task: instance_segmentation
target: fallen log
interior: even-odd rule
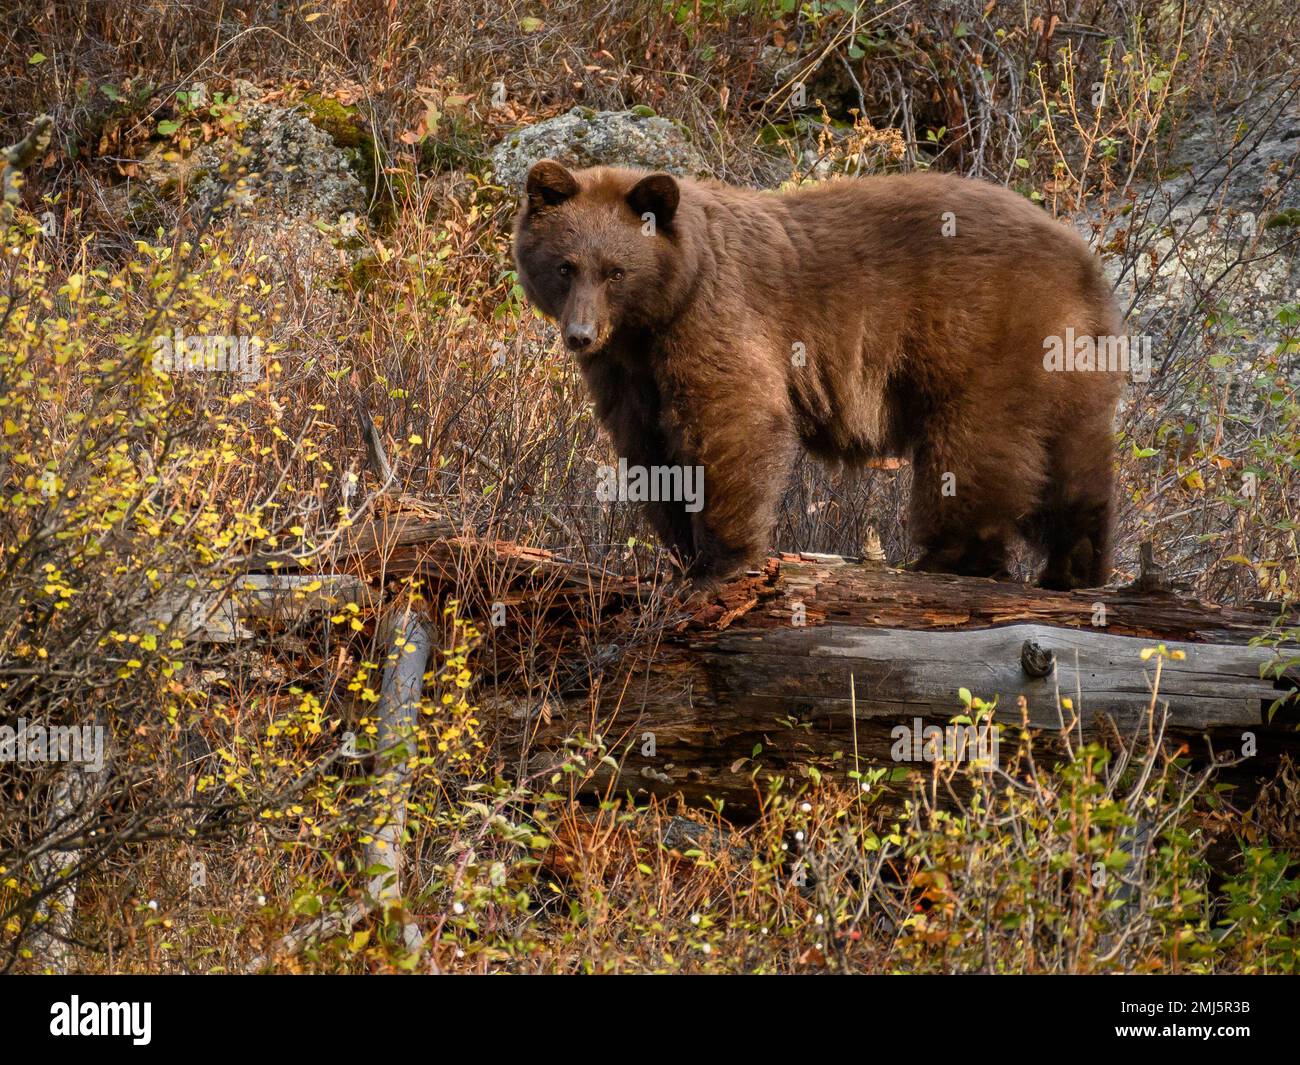
[[[1081,741],[1149,730],[1167,713],[1167,738],[1204,759],[1226,751],[1241,760],[1237,779],[1269,774],[1281,752],[1298,748],[1296,649],[1251,645],[1277,620],[1276,607],[1227,608],[1130,588],[1061,593],[1015,584],[864,566],[835,556],[783,555],[761,572],[732,583],[710,601],[668,615],[656,641],[598,645],[605,654],[591,665],[592,684],[523,708],[534,753],[558,752],[575,731],[599,736],[620,760],[620,771],[600,776],[620,791],[681,795],[693,802],[715,799],[751,807],[768,777],[807,775],[810,769],[843,777],[849,770],[917,761],[916,735],[968,711],[961,691],[996,704],[995,721],[1059,733],[1067,728]]]
[[[544,550],[463,534],[428,516],[392,514],[349,534],[333,562],[371,588],[415,577],[432,593],[461,599],[480,621],[500,719],[513,721],[526,758],[559,760],[575,736],[600,737],[621,765],[597,780],[634,793],[679,794],[696,803],[712,798],[748,807],[765,780],[913,761],[898,734],[942,726],[967,709],[962,693],[996,704],[995,720],[1087,740],[1139,732],[1167,713],[1165,737],[1202,760],[1228,752],[1240,761],[1234,781],[1268,776],[1283,751],[1300,754],[1299,651],[1293,646],[1260,645],[1260,636],[1298,623],[1273,603],[1226,607],[1187,599],[1146,578],[1129,587],[1059,593],[1015,583],[904,571],[830,555],[784,554],[706,598],[684,596]]]

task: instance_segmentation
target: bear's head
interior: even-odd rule
[[[551,159],[535,163],[527,177],[524,200],[516,220],[514,252],[522,287],[531,303],[558,323],[566,347],[585,359],[599,354],[619,332],[659,328],[677,313],[682,286],[683,256],[679,213],[680,185],[671,175],[610,168],[594,168],[572,172]]]

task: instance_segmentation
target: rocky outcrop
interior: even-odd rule
[[[184,213],[195,223],[229,230],[242,248],[256,248],[271,275],[301,292],[331,286],[366,253],[365,228],[370,196],[358,175],[357,150],[342,142],[307,102],[284,104],[261,102],[262,91],[250,83],[238,81],[226,99],[239,121],[185,154],[170,140],[161,142],[135,165],[136,180],[105,189],[104,201],[112,210],[146,237]],[[211,117],[206,86],[195,84],[185,91],[198,115],[208,116],[209,128],[220,127]]]
[[[554,159],[572,168],[600,165],[637,167],[688,176],[700,174],[706,170],[703,160],[681,130],[669,120],[656,116],[648,107],[616,112],[599,112],[583,107],[575,107],[566,114],[528,126],[509,135],[490,152],[490,161],[497,180],[514,193],[521,190],[528,170],[533,163],[543,158]]]
[[[233,205],[273,212],[281,220],[301,219],[336,224],[344,216],[364,214],[368,196],[350,166],[344,148],[337,144],[330,133],[314,124],[307,109],[256,103],[256,88],[245,86],[238,109],[245,120],[239,146],[220,140],[202,146],[195,152],[194,165],[201,175],[193,190],[195,205],[223,210],[222,196]],[[234,168],[248,171],[235,183]]]
[[[1178,138],[1166,179],[1141,189],[1120,216],[1086,221],[1083,229],[1107,255],[1108,269],[1129,319],[1130,332],[1152,337],[1156,362],[1187,358],[1199,346],[1212,345],[1217,356],[1228,361],[1235,379],[1276,346],[1279,307],[1296,301],[1300,283],[1300,263],[1295,240],[1300,231],[1300,182],[1296,178],[1297,155],[1300,151],[1300,98],[1293,92],[1260,94],[1234,109],[1193,115]],[[1195,335],[1207,317],[1216,321],[1208,336]]]

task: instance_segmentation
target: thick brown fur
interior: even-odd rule
[[[648,516],[663,543],[689,560],[695,578],[712,582],[752,563],[766,550],[791,466],[801,446],[826,459],[854,462],[885,456],[910,456],[914,469],[910,527],[926,569],[985,576],[1004,575],[1010,541],[1022,536],[1048,556],[1041,583],[1058,589],[1101,585],[1109,575],[1113,466],[1112,422],[1122,379],[1109,371],[1050,372],[1043,366],[1046,337],[1123,335],[1122,321],[1096,259],[1077,235],[1020,196],[992,184],[933,173],[839,180],[781,195],[621,169],[571,171],[545,160],[533,168],[515,230],[515,257],[530,302],[558,321],[619,455],[633,465],[703,465],[705,507],[693,515],[679,503],[651,503]]]

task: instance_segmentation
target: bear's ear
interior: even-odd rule
[[[656,226],[666,228],[670,226],[679,204],[680,190],[678,183],[671,175],[664,173],[653,173],[640,180],[627,195],[627,201],[639,218],[648,213],[652,215]]]
[[[549,159],[543,159],[533,165],[528,173],[526,181],[526,192],[530,206],[535,209],[557,206],[578,193],[579,189],[578,184],[572,173],[561,164]]]

